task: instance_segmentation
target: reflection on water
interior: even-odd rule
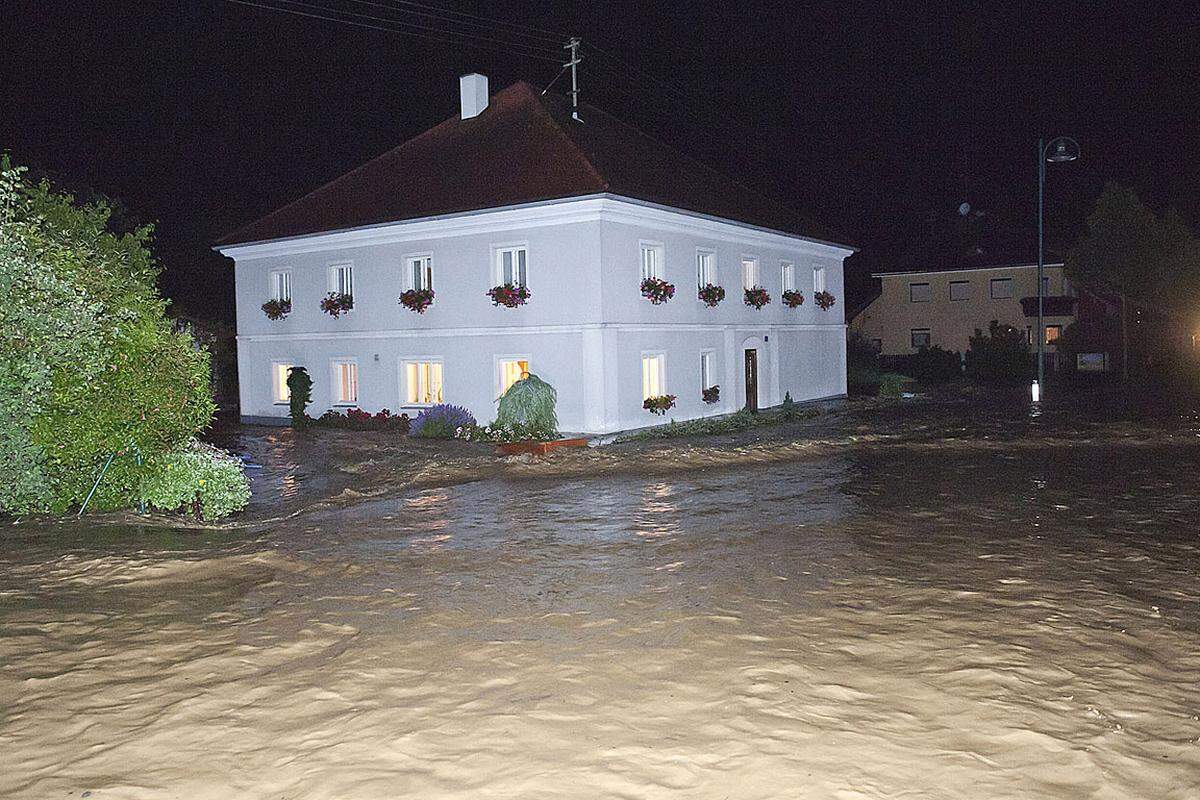
[[[302,514],[263,531],[180,533],[151,529],[61,525],[47,532],[15,527],[0,539],[0,796],[191,797],[767,797],[860,798],[1200,797],[1200,560],[1197,419],[1111,424],[1015,411],[905,410],[843,419],[840,439],[884,432],[871,442],[827,448],[817,456],[733,469],[681,469],[554,480],[546,476],[485,480]],[[306,485],[283,433],[275,455],[264,459],[263,492]]]

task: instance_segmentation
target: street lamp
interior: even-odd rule
[[[1044,383],[1044,358],[1045,336],[1043,317],[1044,283],[1044,254],[1043,243],[1045,167],[1046,163],[1063,163],[1077,160],[1080,150],[1078,143],[1073,139],[1065,136],[1055,138],[1047,144],[1043,138],[1038,140],[1038,174],[1039,178],[1038,197],[1038,248],[1037,281],[1038,319],[1037,327],[1038,345],[1038,370],[1037,379],[1032,388],[1032,399],[1036,402],[1040,401],[1042,387]]]

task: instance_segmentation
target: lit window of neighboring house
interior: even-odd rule
[[[512,284],[518,286],[528,286],[527,277],[528,256],[526,247],[521,246],[505,247],[496,249],[497,271],[498,284]]]
[[[433,270],[432,257],[428,255],[421,255],[408,257],[408,271],[410,284],[409,288],[420,291],[421,290],[433,290]]]
[[[358,380],[357,363],[352,360],[333,360],[332,365],[334,396],[334,404],[344,406],[358,404]]]
[[[910,302],[930,302],[932,297],[931,286],[929,283],[909,283],[910,295]]]
[[[817,267],[813,269],[813,289],[814,293],[827,291],[826,280],[826,271],[824,267]]]
[[[643,354],[642,359],[642,369],[643,399],[662,396],[666,393],[665,388],[665,356],[661,354]]]
[[[1062,325],[1047,325],[1045,328],[1045,344],[1053,344],[1059,339],[1062,333]]]
[[[428,360],[430,361],[410,361],[404,363],[405,386],[405,405],[428,405],[443,402],[443,366],[441,361]]]
[[[715,253],[708,251],[697,251],[697,287],[698,289],[710,284],[714,285],[718,285],[716,270],[716,258]]]
[[[910,339],[912,348],[917,349],[924,347],[929,347],[931,342],[931,334],[930,329],[912,329],[910,333]]]
[[[742,281],[743,289],[752,289],[760,286],[759,279],[759,266],[757,258],[749,257],[742,259]]]
[[[703,390],[715,385],[714,374],[715,376],[714,367],[715,353],[712,351],[702,351],[700,364],[701,368],[701,389]]]
[[[498,374],[497,397],[502,396],[513,384],[529,375],[529,361],[525,358],[509,358],[498,361]]]
[[[271,298],[277,301],[284,302],[291,300],[290,281],[290,272],[285,270],[272,271],[270,275],[271,283]]]
[[[664,272],[665,250],[664,246],[660,244],[643,242],[640,246],[640,274],[641,280],[654,279],[663,279]]]
[[[1013,282],[1012,278],[995,278],[990,280],[990,297],[993,299],[1006,299],[1013,297]]]
[[[784,262],[781,266],[781,292],[791,291],[795,291],[795,268],[793,264]]]
[[[969,281],[951,281],[949,285],[950,296],[950,300],[955,301],[964,301],[969,299]]]
[[[331,266],[330,271],[330,291],[342,295],[354,296],[354,289],[353,268],[351,264],[340,264]]]
[[[290,391],[287,384],[288,372],[293,365],[289,363],[281,362],[272,362],[272,384],[273,402],[276,404],[287,404],[290,400]]]

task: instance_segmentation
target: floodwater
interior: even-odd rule
[[[818,449],[755,433],[724,442],[605,449],[518,472],[483,469],[465,479],[271,518],[270,509],[321,481],[284,435],[248,436],[242,445],[265,466],[256,476],[258,525],[195,532],[123,521],[9,525],[0,535],[0,797],[35,798],[431,798],[1197,798],[1200,789],[1200,417],[1100,422],[1075,415],[931,407],[837,414],[789,436],[824,442]]]

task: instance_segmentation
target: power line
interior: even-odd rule
[[[562,34],[526,25],[488,18],[452,9],[446,9],[407,0],[390,0],[390,2],[372,2],[372,0],[348,0],[359,4],[384,8],[396,11],[406,11],[415,15],[458,24],[465,24],[494,30],[498,27],[512,29],[506,32],[560,45],[567,37]],[[396,8],[402,6],[408,8]]]

